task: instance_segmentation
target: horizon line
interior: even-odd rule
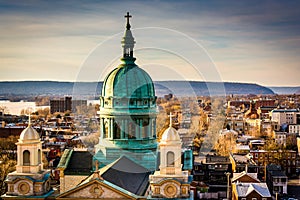
[[[153,82],[162,82],[167,81],[178,82],[182,81],[195,82],[199,82],[218,83],[231,83],[250,84],[254,84],[259,85],[265,87],[291,87],[295,88],[300,87],[300,85],[265,85],[253,82],[247,82],[229,81],[213,81],[195,80],[177,80],[172,79],[168,80],[153,80]],[[88,83],[103,82],[104,80],[99,81],[93,80],[95,81],[87,81],[89,80],[81,81],[62,80],[0,80],[0,82],[54,82],[77,83]]]

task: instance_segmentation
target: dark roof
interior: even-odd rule
[[[71,155],[70,159],[65,171],[63,172],[66,174],[73,174],[88,175],[91,173],[92,169],[92,159],[93,157],[91,153],[87,151],[73,151]]]
[[[272,171],[270,172],[273,177],[287,177],[284,171]]]
[[[125,156],[120,157],[120,158],[110,165],[107,168],[101,175],[103,179],[112,183],[120,187],[137,195],[139,195],[143,196],[148,188],[150,171],[138,164],[131,160]]]
[[[281,171],[282,170],[280,165],[273,164],[269,164],[268,166],[267,164],[267,170],[270,171]]]
[[[267,171],[270,175],[271,173],[271,176],[280,177],[286,177],[286,175],[284,171],[282,171],[281,166],[273,164],[269,164],[271,165],[267,165]]]

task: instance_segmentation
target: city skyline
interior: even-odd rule
[[[103,80],[102,75],[116,67],[121,56],[121,46],[120,41],[124,31],[125,23],[124,16],[128,10],[133,17],[132,21],[133,35],[136,41],[136,50],[137,63],[149,72],[154,81],[161,80],[183,80],[216,81],[256,83],[266,86],[300,86],[298,78],[300,70],[299,64],[300,42],[300,13],[298,9],[300,2],[294,1],[285,2],[279,1],[245,1],[241,2],[229,1],[189,1],[185,2],[175,1],[116,1],[112,2],[106,1],[63,1],[53,1],[49,2],[36,0],[23,2],[13,1],[0,1],[0,24],[2,28],[0,32],[0,54],[1,66],[0,81],[46,80],[63,81],[70,81],[83,80],[94,81]],[[88,60],[102,48],[107,52],[98,54],[96,68],[90,69],[86,66],[90,64]],[[201,50],[201,58],[192,61],[187,57],[195,58]],[[82,78],[86,70],[90,72]],[[180,45],[181,40],[187,45]],[[189,66],[196,66],[196,70]],[[176,51],[179,45],[180,51]]]

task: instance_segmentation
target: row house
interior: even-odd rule
[[[252,154],[254,162],[256,163],[259,169],[259,175],[263,176],[264,178],[265,174],[265,167],[269,164],[273,163],[276,164],[280,164],[288,176],[296,173],[296,158],[297,152],[292,150],[280,150],[276,151],[274,150],[270,151],[262,150],[250,150],[250,154]]]
[[[261,183],[259,179],[257,177],[257,173],[249,173],[244,171],[240,173],[235,173],[233,174],[233,178],[231,179],[232,187],[232,199],[235,200],[271,200],[272,198],[266,183]]]
[[[287,188],[288,178],[285,173],[281,168],[279,165],[271,164],[267,166],[266,171],[267,175],[266,176],[266,182],[271,193],[274,197],[277,194],[281,195],[280,196],[284,194],[287,194]]]

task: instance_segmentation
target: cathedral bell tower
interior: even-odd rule
[[[133,55],[135,42],[131,30],[131,26],[129,20],[132,16],[127,13],[126,17],[126,27],[124,35],[121,42],[122,46],[122,53],[121,64],[109,73],[104,80],[100,100],[100,134],[99,143],[95,147],[95,152],[94,161],[98,160],[101,167],[109,164],[116,160],[121,156],[124,155],[149,170],[154,171],[156,167],[156,151],[157,147],[156,136],[156,117],[157,113],[156,104],[156,99],[153,81],[146,71],[142,69],[135,64],[136,59]]]
[[[170,124],[168,128],[164,132],[162,136],[161,140],[159,144],[160,152],[160,171],[155,171],[155,173],[149,177],[150,185],[150,199],[163,199],[167,198],[186,199],[191,199],[190,190],[190,185],[191,177],[188,171],[183,171],[182,168],[181,156],[182,152],[181,147],[182,145],[180,137],[176,129],[172,128],[172,116],[170,113]]]
[[[50,171],[43,170],[42,155],[42,143],[40,139],[38,132],[32,127],[29,116],[29,123],[27,128],[23,130],[17,143],[17,162],[16,171],[9,174],[8,175],[5,181],[8,185],[8,192],[1,198],[6,199],[13,199],[21,196],[28,197],[35,196],[33,197],[42,196],[46,197],[51,194],[50,181]]]

